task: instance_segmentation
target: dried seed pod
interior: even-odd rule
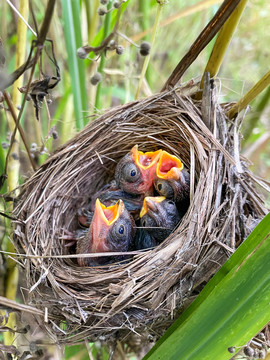
[[[262,332],[260,332],[256,337],[261,340],[265,341],[265,334]]]
[[[88,56],[88,52],[84,49],[86,48],[82,47],[78,49],[77,50],[77,56],[81,59],[86,59]]]
[[[121,3],[119,1],[116,1],[113,3],[113,7],[117,9],[120,7]]]
[[[116,45],[117,45],[115,40],[112,39],[112,41],[111,39],[108,45],[108,47],[111,51],[112,50],[116,49]]]
[[[19,160],[19,157],[17,153],[13,152],[12,154],[11,152],[11,157],[15,160]]]
[[[59,135],[58,137],[58,133],[55,129],[52,133],[53,140],[54,138],[55,140],[58,139]]]
[[[9,148],[9,144],[6,142],[2,142],[2,144],[1,144],[3,149],[5,149]]]
[[[142,42],[140,46],[140,53],[142,56],[146,56],[149,55],[151,49],[151,45],[150,43],[145,41],[146,42]]]
[[[118,55],[122,55],[124,52],[124,47],[120,45],[119,44],[116,48],[116,52]]]
[[[100,0],[100,3],[103,5],[107,5],[108,1],[109,0]]]
[[[99,16],[104,16],[107,12],[106,8],[104,7],[99,7],[97,11]]]
[[[30,148],[30,152],[35,152],[37,149],[37,144],[36,143],[32,143]]]
[[[97,85],[102,79],[102,74],[100,72],[96,72],[90,79],[91,84],[93,85]]]

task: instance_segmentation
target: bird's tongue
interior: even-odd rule
[[[159,169],[160,173],[164,174],[171,170],[173,167],[177,167],[177,165],[176,161],[168,160],[167,161],[162,163]]]

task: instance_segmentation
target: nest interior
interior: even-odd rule
[[[114,338],[127,339],[129,335],[147,333],[146,340],[157,339],[171,324],[175,316],[186,307],[203,286],[247,236],[257,223],[266,213],[262,198],[256,191],[254,175],[249,171],[246,160],[241,158],[239,151],[239,118],[229,122],[225,115],[230,105],[219,105],[214,89],[203,94],[202,101],[194,101],[191,96],[194,91],[194,84],[190,84],[109,110],[87,126],[71,140],[56,151],[23,186],[15,212],[20,221],[16,223],[14,242],[18,253],[28,254],[21,260],[27,279],[28,294],[27,302],[38,307],[48,314],[47,321],[43,324],[57,343],[75,343],[87,338],[92,341],[99,339],[108,340]],[[78,267],[76,259],[62,256],[71,254],[71,250],[64,246],[61,236],[64,229],[72,231],[77,227],[77,210],[87,204],[94,193],[113,178],[116,164],[136,143],[142,151],[161,148],[179,156],[191,175],[190,207],[177,228],[164,242],[154,249],[139,252],[126,262],[99,267]]]

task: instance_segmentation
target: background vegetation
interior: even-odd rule
[[[65,142],[97,115],[109,107],[128,102],[136,98],[140,76],[143,70],[145,57],[141,56],[139,47],[142,41],[151,41],[158,8],[157,0],[135,1],[129,0],[122,5],[121,10],[113,7],[114,1],[108,3],[112,10],[107,14],[99,15],[107,5],[103,5],[97,0],[58,0],[47,37],[54,42],[55,63],[49,42],[45,42],[49,55],[43,54],[42,60],[35,69],[32,80],[38,80],[43,75],[59,77],[57,70],[59,66],[61,80],[46,96],[47,101],[39,102],[39,120],[36,119],[36,112],[32,101],[27,102],[21,117],[21,125],[31,155],[32,165],[19,135],[17,148],[12,149],[9,163],[12,168],[11,173],[16,167],[18,183],[22,183],[31,173],[33,167],[41,164],[57,146]],[[220,90],[220,102],[237,101],[269,70],[270,44],[270,3],[266,0],[250,0],[245,10],[225,58],[219,74]],[[147,96],[160,90],[179,60],[183,57],[197,36],[214,14],[222,1],[215,0],[183,0],[169,2],[162,7],[155,40],[152,45],[150,62],[139,93],[140,97]],[[242,153],[251,160],[253,171],[265,179],[270,179],[270,109],[269,102],[270,92],[269,87],[252,103],[252,110],[243,123]],[[1,40],[0,59],[2,68],[0,81],[17,68],[18,47],[25,45],[26,49],[22,49],[24,60],[29,54],[32,42],[37,37],[28,29],[24,39],[22,31],[18,26],[18,15],[10,6],[9,2],[4,0],[0,2]],[[1,103],[0,116],[0,173],[4,173],[13,126],[13,121],[5,103]],[[77,49],[87,44],[93,47],[99,46],[103,39],[117,28],[116,45],[125,48],[121,55],[122,50],[109,50],[104,54],[95,54],[91,51],[88,58],[83,60],[76,57]],[[40,27],[44,17],[47,1],[32,0],[30,9],[27,1],[12,1],[17,10],[26,3],[25,19],[36,32],[35,23]],[[201,54],[184,75],[182,81],[199,80],[203,72],[212,49],[213,41]],[[29,69],[21,80],[21,84],[15,84],[6,90],[12,95],[14,105],[19,109],[23,101],[17,88],[26,85],[30,75]],[[88,358],[89,351],[83,345],[67,349],[66,358],[75,359]],[[11,249],[8,244],[9,220],[0,220],[0,238],[2,238],[2,248]],[[0,253],[0,295],[4,295],[8,270],[2,265]],[[93,358],[109,357],[105,349],[93,344]],[[14,189],[17,184],[16,175],[13,183],[5,182],[1,193]],[[97,72],[101,72],[102,80],[97,85],[93,85],[93,77]],[[116,24],[120,10],[121,15],[118,27]],[[0,206],[7,211],[4,200]],[[9,281],[16,281],[13,275]]]

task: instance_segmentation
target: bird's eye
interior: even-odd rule
[[[172,205],[176,205],[175,204],[171,199],[170,201],[169,199],[168,204]]]
[[[169,199],[173,199],[174,195],[174,190],[170,183],[167,180],[159,179],[155,182],[155,187],[159,194],[163,196],[164,196]]]
[[[118,233],[121,235],[123,235],[125,231],[124,225],[121,224],[118,229]]]
[[[138,170],[134,164],[130,163],[129,163],[125,165],[122,170],[122,177],[124,181],[131,182],[136,182],[140,174]]]

